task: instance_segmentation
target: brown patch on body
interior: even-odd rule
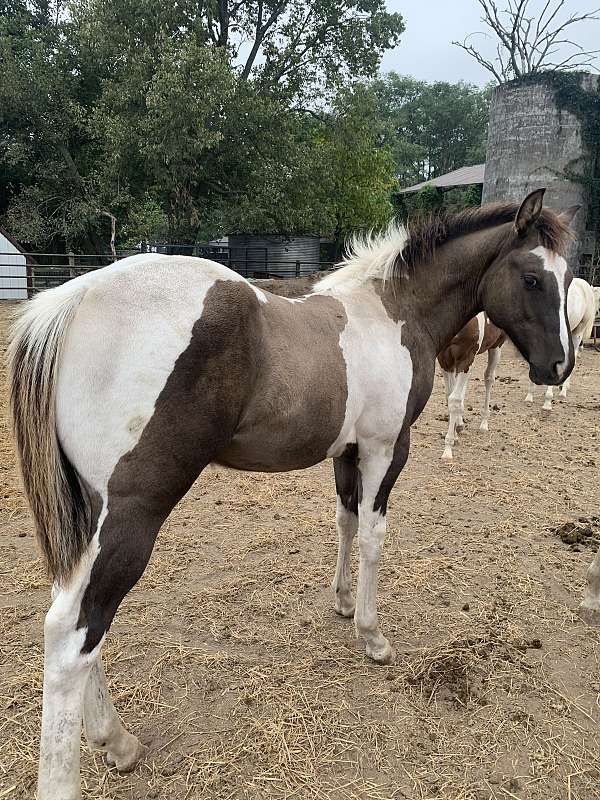
[[[486,353],[489,350],[501,347],[505,343],[507,338],[504,332],[496,326],[486,317],[486,321],[482,343],[479,349],[478,354]]]
[[[471,367],[476,355],[481,354],[495,348],[501,347],[507,339],[503,331],[493,324],[486,316],[484,332],[481,344],[479,346],[479,325],[477,317],[472,318],[458,333],[447,347],[438,354],[438,360],[442,368],[447,372],[466,373]]]
[[[227,466],[245,470],[280,471],[304,468],[323,460],[342,427],[346,410],[347,392],[346,364],[338,340],[348,321],[342,302],[331,296],[315,295],[295,304],[270,294],[268,303],[261,305],[260,326],[260,360],[252,393],[248,397],[231,442],[218,454],[217,461]]]
[[[450,345],[443,350],[438,355],[438,360],[443,369],[448,372],[466,372],[470,369],[475,357],[479,351],[479,325],[476,317],[468,322],[451,341]]]

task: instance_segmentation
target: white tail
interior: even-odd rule
[[[55,399],[57,378],[63,347],[68,329],[86,289],[76,280],[62,286],[41,293],[26,305],[12,327],[8,352],[10,403],[14,432],[24,487],[34,518],[37,538],[51,575],[60,582],[67,579],[89,541],[89,505],[78,476],[62,450],[57,436]]]

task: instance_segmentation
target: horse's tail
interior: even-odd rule
[[[68,329],[86,289],[78,280],[57,288],[43,292],[27,304],[11,329],[8,351],[9,387],[13,429],[24,487],[34,519],[36,535],[50,575],[60,582],[67,580],[89,541],[89,505],[78,476],[62,449],[57,435],[56,400],[57,377]]]

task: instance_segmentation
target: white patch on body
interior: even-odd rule
[[[479,312],[476,317],[478,325],[478,344],[477,351],[479,352],[482,344],[485,333],[486,317],[485,312]]]
[[[351,295],[334,295],[343,303],[348,322],[340,335],[339,343],[346,363],[347,383],[347,397],[344,421],[338,436],[327,452],[327,457],[334,457],[342,454],[347,444],[364,442],[366,447],[384,440],[395,443],[403,424],[413,376],[413,366],[409,350],[402,342],[402,321],[396,323],[387,314],[379,298],[374,291],[366,288]]]
[[[393,459],[394,447],[404,423],[407,403],[413,377],[413,365],[409,350],[402,342],[402,321],[394,322],[388,315],[379,297],[372,287],[366,286],[350,294],[335,289],[332,293],[344,306],[348,321],[339,339],[346,366],[347,382],[347,397],[344,421],[339,435],[328,451],[328,457],[339,456],[350,442],[358,444],[362,491],[358,517],[358,533],[360,556],[355,616],[356,631],[365,641],[367,655],[380,663],[390,663],[394,657],[393,649],[379,629],[377,611],[377,578],[378,564],[386,530],[386,519],[380,510],[374,511],[375,499]],[[345,610],[350,609],[351,601],[348,559],[351,534],[350,522],[345,515],[339,515],[338,531],[340,540],[335,586],[344,588]]]
[[[67,456],[78,472],[106,501],[108,480],[121,457],[135,447],[155,410],[155,404],[179,357],[189,345],[194,324],[202,315],[206,294],[217,280],[244,282],[253,289],[260,302],[268,302],[265,294],[236,273],[215,262],[187,257],[143,254],[124,259],[97,272],[82,276],[88,287],[67,336],[57,386],[57,415],[59,438]]]

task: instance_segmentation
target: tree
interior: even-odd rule
[[[387,126],[386,140],[393,149],[400,186],[427,180],[457,168],[484,160],[489,102],[488,91],[463,83],[452,84],[444,82],[427,83],[404,77],[392,72],[374,84],[379,100],[379,111]]]
[[[67,241],[80,236],[90,247],[97,243],[97,230],[101,225],[105,198],[91,177],[81,173],[75,158],[81,163],[94,160],[93,147],[85,127],[85,104],[90,92],[88,77],[82,71],[76,50],[72,45],[72,24],[62,17],[60,4],[14,2],[8,12],[0,16],[0,157],[10,175],[8,188],[13,196],[8,213],[11,229],[26,242],[47,241],[58,235]]]
[[[185,242],[240,226],[289,231],[331,229],[331,204],[314,190],[315,164],[321,164],[322,143],[316,133],[324,115],[317,110],[331,103],[349,75],[373,76],[383,50],[396,43],[404,27],[400,14],[387,14],[383,0],[325,0],[322,4],[297,0],[261,0],[164,3],[160,0],[75,0],[65,8],[60,0],[10,0],[11,6],[0,10],[0,180],[8,198],[4,209],[13,232],[30,244],[105,249],[115,220],[118,242],[132,241],[154,223],[163,236]]]
[[[470,42],[473,33],[462,42],[452,42],[464,50],[493,75],[499,84],[515,79],[545,71],[575,70],[592,65],[600,50],[588,51],[569,37],[568,29],[581,22],[600,19],[597,15],[600,9],[586,13],[573,13],[563,18],[562,12],[567,0],[545,0],[540,14],[530,12],[530,0],[508,0],[508,7],[501,11],[494,0],[477,0],[484,11],[482,20],[491,31],[496,40],[496,58],[487,58]]]

